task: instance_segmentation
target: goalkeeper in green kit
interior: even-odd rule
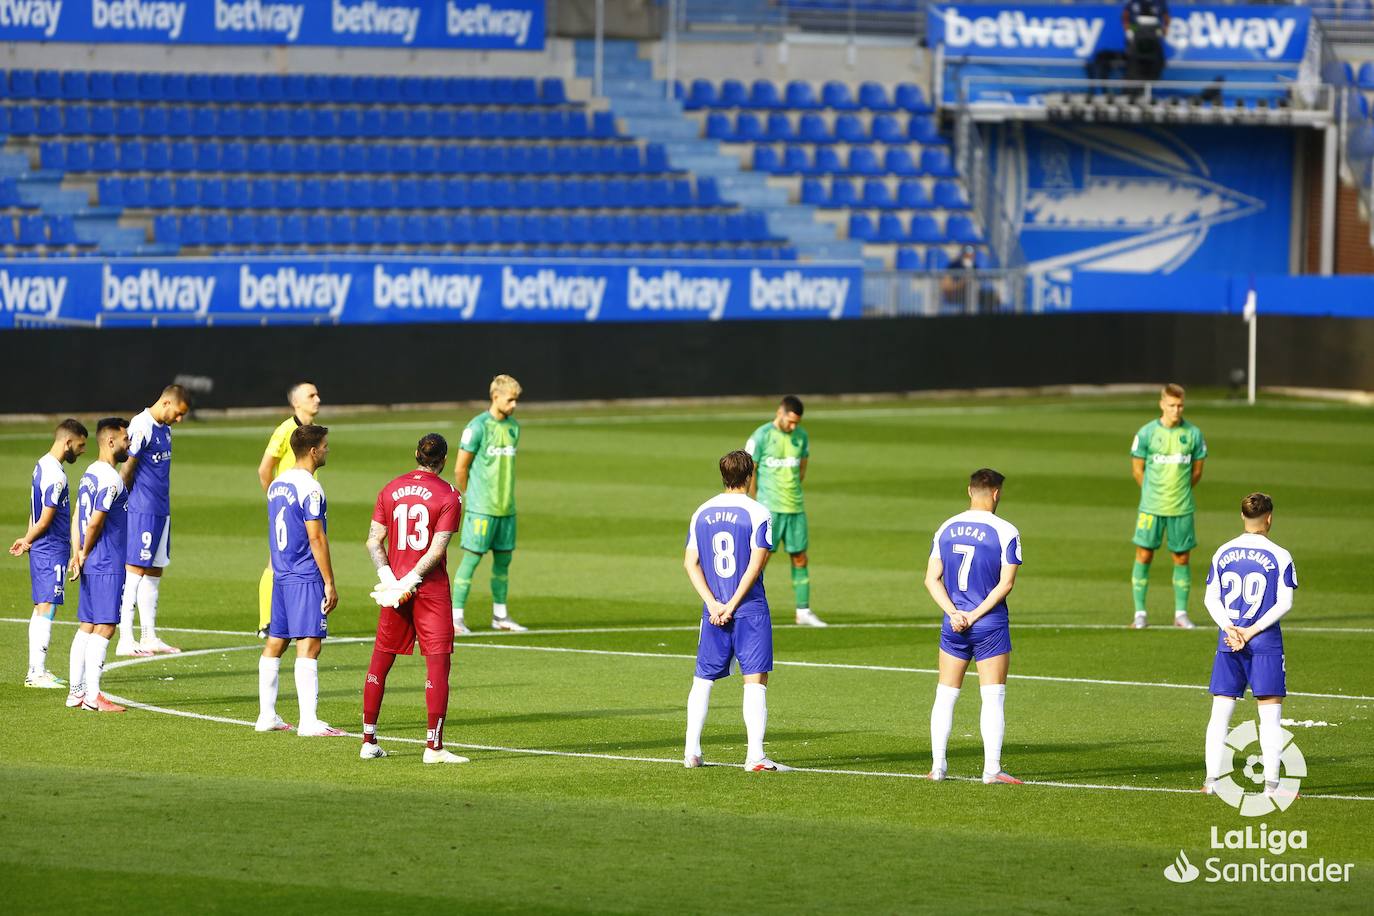
[[[455,470],[455,483],[464,500],[460,539],[462,558],[453,576],[453,620],[456,635],[471,634],[463,615],[474,573],[484,554],[492,551],[491,593],[493,602],[492,629],[523,633],[527,629],[510,617],[507,606],[509,568],[516,542],[515,463],[521,428],[513,416],[522,388],[510,375],[497,375],[490,384],[491,406],[468,423],[461,436]]]
[[[1137,549],[1131,578],[1135,610],[1131,629],[1147,628],[1146,599],[1150,566],[1154,553],[1166,539],[1174,563],[1172,580],[1175,602],[1174,626],[1186,629],[1195,628],[1187,613],[1191,581],[1189,562],[1190,552],[1196,545],[1193,489],[1201,479],[1208,450],[1201,429],[1183,419],[1185,389],[1177,384],[1168,384],[1161,391],[1160,405],[1161,417],[1143,426],[1136,435],[1131,448],[1133,477],[1142,490],[1133,540]]]
[[[809,456],[809,436],[799,424],[804,409],[801,400],[791,395],[783,398],[773,419],[759,427],[746,442],[745,449],[754,460],[757,470],[751,481],[749,496],[757,498],[771,513],[774,551],[780,544],[790,556],[792,565],[792,580],[796,601],[796,623],[801,626],[824,627],[828,625],[811,611],[809,597],[810,590],[807,550],[809,537],[802,491]]]

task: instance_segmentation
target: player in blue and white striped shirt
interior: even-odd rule
[[[729,675],[732,660],[737,660],[744,682],[743,712],[747,737],[746,771],[765,772],[785,769],[765,756],[763,745],[767,719],[766,686],[773,665],[771,617],[762,579],[763,568],[773,547],[770,512],[747,494],[756,467],[749,453],[738,449],[724,456],[718,465],[726,491],[705,502],[694,513],[689,527],[684,564],[687,574],[703,603],[695,674],[687,705],[688,719],[683,765],[690,768],[702,766],[701,735],[707,715],[713,682]]]
[[[938,781],[944,779],[948,767],[946,755],[954,708],[970,660],[976,662],[982,701],[980,724],[984,747],[983,783],[1021,783],[1002,770],[1000,757],[1004,733],[1004,700],[1011,648],[1006,599],[1013,587],[1022,558],[1019,530],[996,515],[1005,477],[987,467],[971,474],[968,490],[971,508],[945,521],[935,532],[925,578],[926,588],[944,613],[938,655],[939,681],[931,715],[932,767],[929,778]]]

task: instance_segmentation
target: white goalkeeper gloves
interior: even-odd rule
[[[369,594],[380,607],[398,607],[413,595],[420,583],[421,577],[412,572],[408,573],[398,581],[388,565],[379,568],[379,582]]]

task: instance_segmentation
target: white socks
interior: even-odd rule
[[[1263,764],[1264,778],[1267,784],[1279,782],[1280,764],[1280,755],[1284,745],[1284,730],[1281,724],[1282,703],[1258,704],[1259,726],[1259,740]]]
[[[51,636],[51,632],[53,623],[52,619],[40,613],[35,609],[30,619],[28,636],[29,640],[29,659],[28,666],[30,674],[41,675],[46,669],[46,657]]]
[[[747,742],[746,761],[757,761],[765,757],[763,744],[767,721],[766,685],[757,683],[744,683],[743,688],[743,716],[746,728]]]
[[[300,716],[300,728],[306,728],[318,722],[317,710],[318,692],[318,660],[298,656],[295,662],[294,673],[298,697]]]
[[[89,706],[95,706],[100,693],[100,679],[103,671],[109,639],[90,632],[87,636],[85,647],[85,667],[83,676],[86,684],[85,704]]]
[[[508,608],[506,604],[502,603],[493,603],[493,618],[498,619],[504,619],[508,617]]]
[[[121,598],[121,607],[119,629],[121,643],[132,643],[137,641],[134,632],[134,610],[136,603],[140,584],[145,577],[140,573],[126,572],[126,579]]]
[[[931,712],[930,729],[932,749],[932,770],[946,772],[948,768],[947,759],[947,747],[952,725],[954,708],[961,688],[937,684],[936,697]]]
[[[1221,696],[1214,696],[1211,716],[1206,730],[1205,753],[1206,777],[1214,780],[1221,776],[1221,768],[1225,750],[1225,742],[1229,729],[1229,722],[1237,702],[1236,698]],[[1263,742],[1263,730],[1261,730],[1261,742]]]
[[[710,680],[694,677],[687,703],[687,726],[684,756],[702,756],[700,739],[708,713],[710,697],[714,682]]]
[[[69,690],[74,694],[80,694],[84,692],[85,651],[88,637],[92,635],[86,631],[78,629],[73,638],[70,651],[69,664]]]
[[[980,728],[984,746],[984,776],[994,776],[1001,771],[1000,757],[1004,734],[1004,705],[1006,689],[1004,683],[980,686],[981,701]]]
[[[156,622],[157,608],[160,584],[160,577],[143,576],[138,584],[137,599],[143,641],[151,641],[157,639],[156,628]]]
[[[259,666],[260,722],[271,722],[275,720],[276,714],[275,706],[278,693],[278,684],[281,659],[263,656],[259,657]]]

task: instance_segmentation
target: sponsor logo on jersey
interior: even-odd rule
[[[801,459],[797,457],[777,457],[769,456],[763,458],[761,464],[770,469],[775,469],[796,468],[800,466]]]
[[[44,37],[51,38],[57,30],[63,5],[62,0],[0,0],[0,27],[41,29]]]
[[[183,2],[169,2],[165,0],[91,0],[91,26],[98,30],[156,31],[164,33],[170,41],[180,38],[185,21],[187,4]]]
[[[481,3],[471,6],[447,0],[445,26],[447,34],[451,36],[483,37],[490,36],[509,38],[515,46],[524,46],[528,42],[533,16],[533,11],[510,9],[493,9],[490,4]]]
[[[215,0],[215,29],[222,32],[269,33],[279,36],[287,42],[295,42],[299,36],[304,14],[304,5],[292,3],[275,3],[264,0]]]
[[[1193,457],[1189,454],[1160,454],[1156,453],[1151,455],[1151,461],[1155,464],[1170,464],[1177,465],[1190,464]]]
[[[486,448],[485,454],[490,457],[515,457],[517,451],[517,447],[513,445],[509,446],[497,446],[493,445]]]
[[[377,35],[399,38],[401,44],[411,44],[415,39],[421,10],[410,6],[382,3],[377,0],[364,0],[350,3],[345,0],[331,0],[331,27],[334,34]]]

